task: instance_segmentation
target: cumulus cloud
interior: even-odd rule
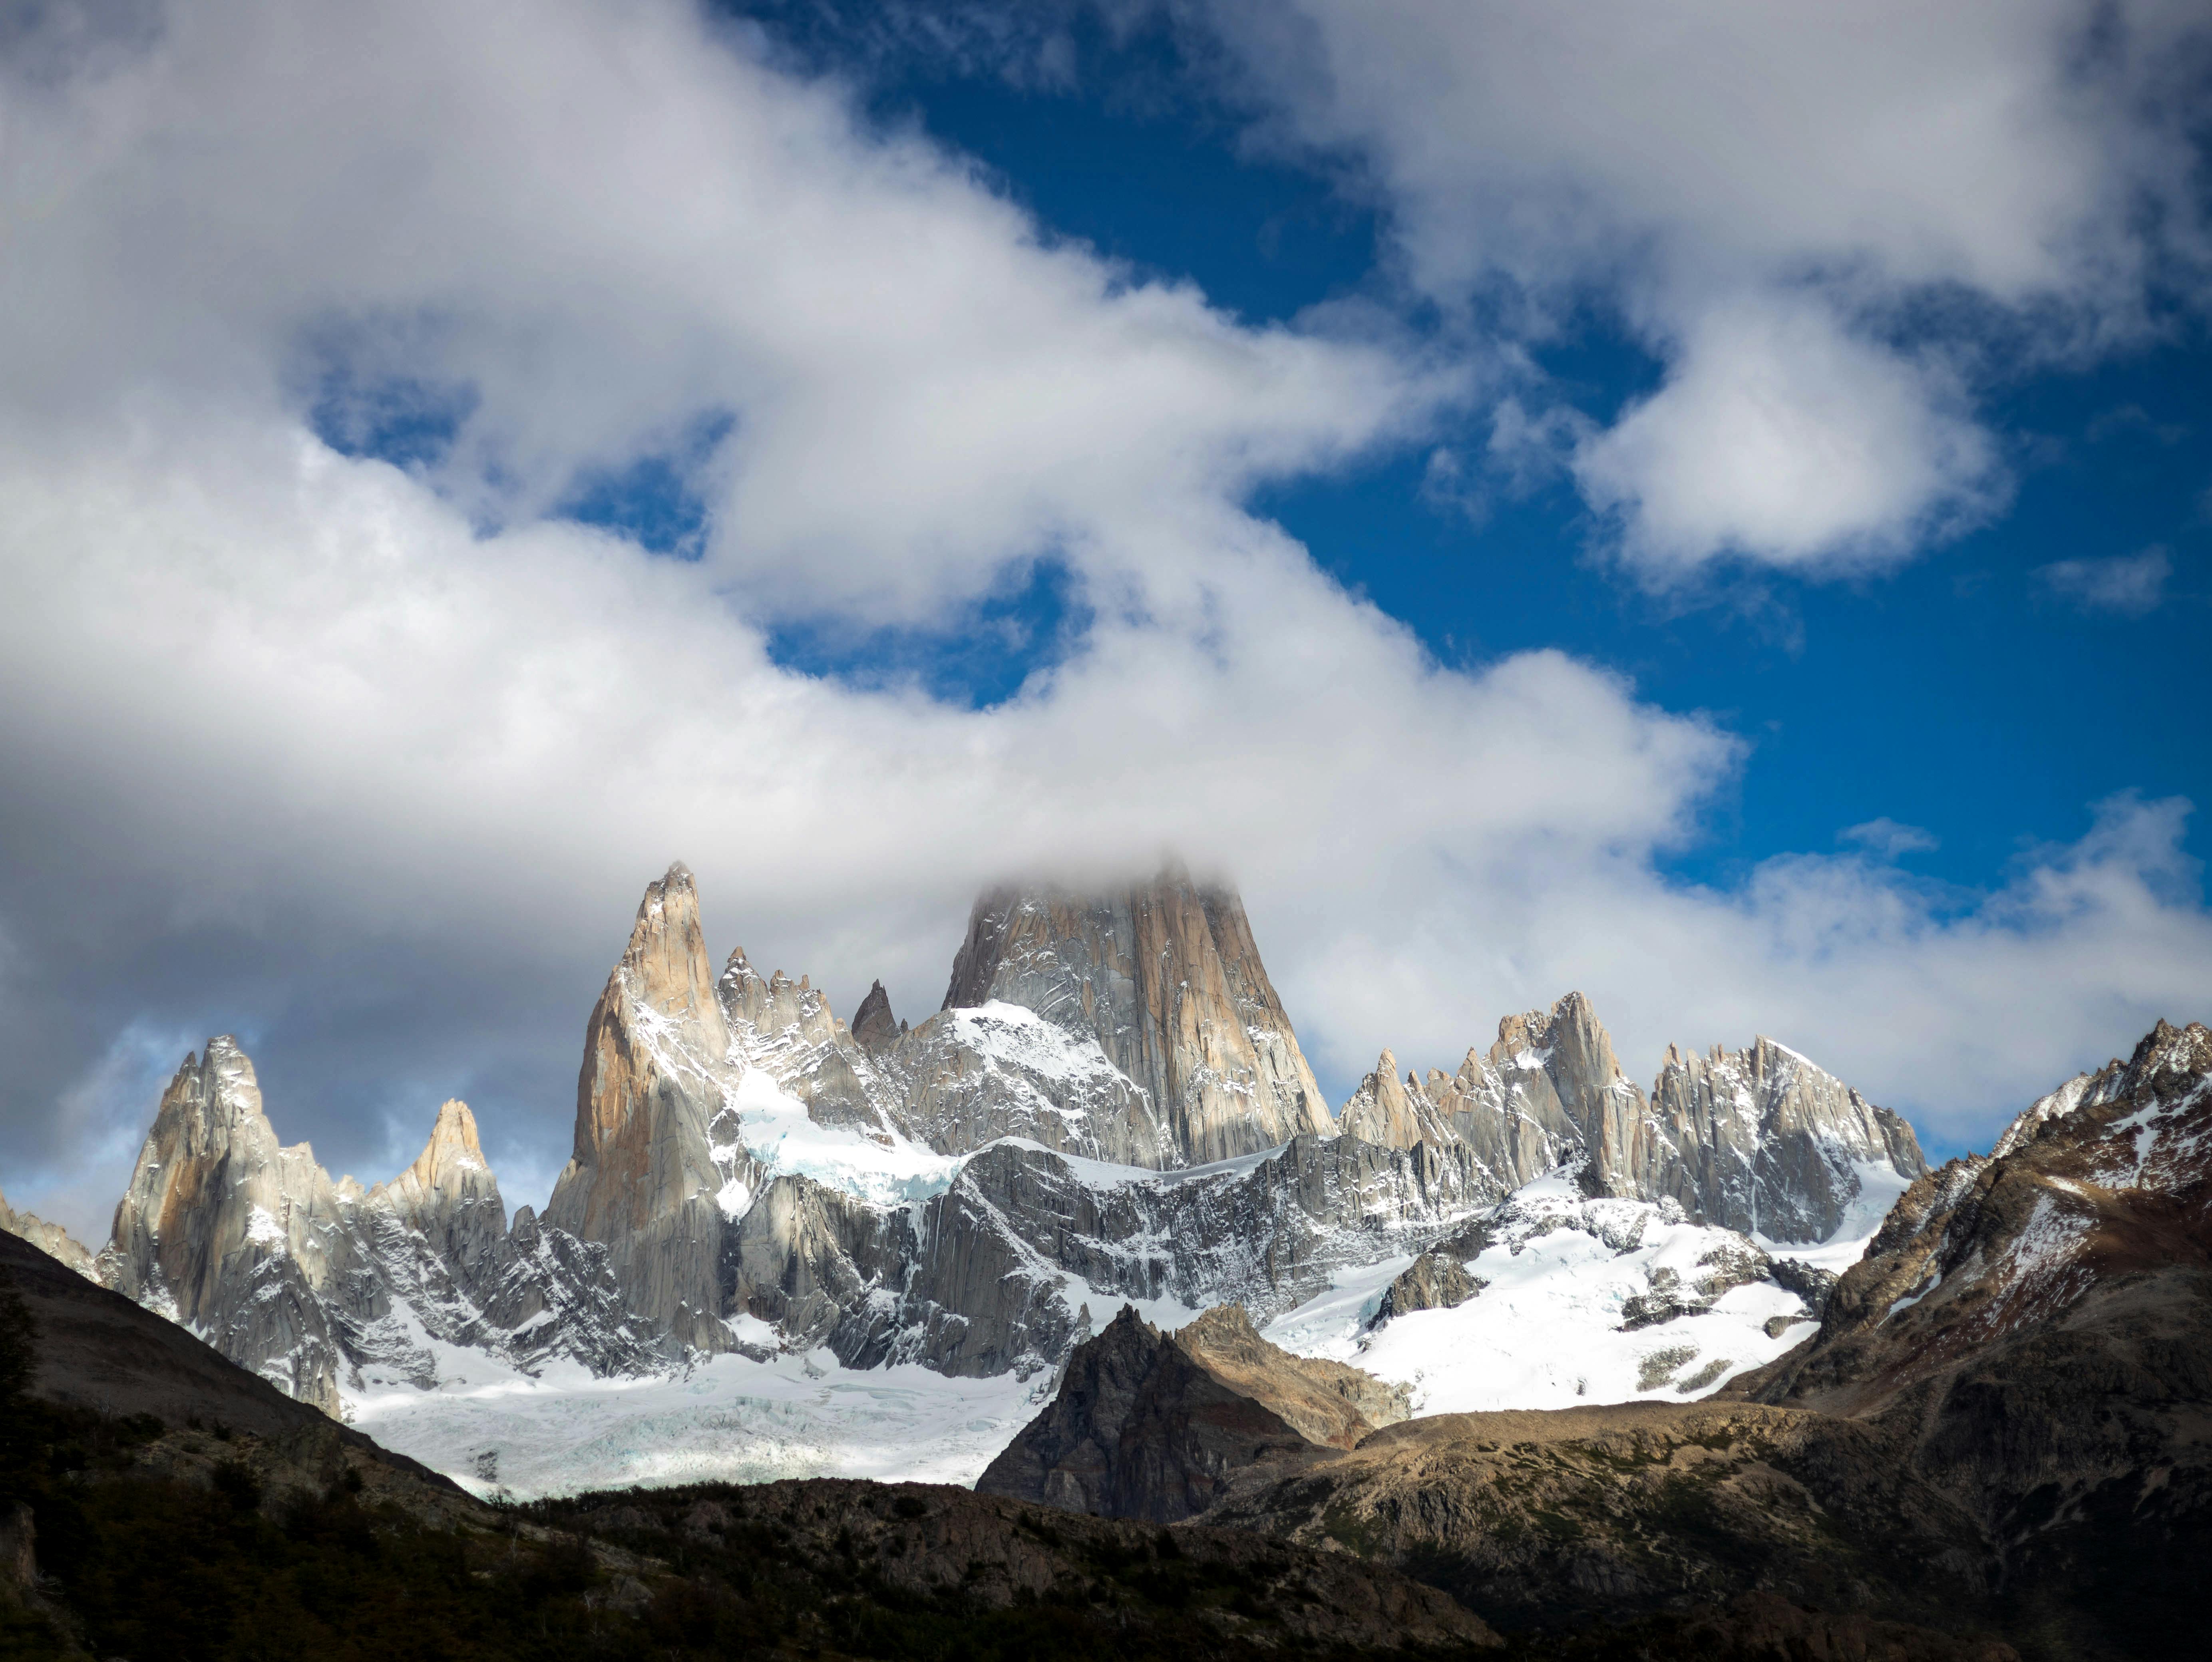
[[[2201,9],[2151,0],[2109,7],[2074,0],[1830,7],[1726,0],[1659,8],[1624,0],[1562,7],[1530,0],[1472,6],[1429,0],[1379,9],[1347,0],[1216,1],[1208,8],[1273,142],[1347,158],[1389,207],[1408,281],[1447,305],[1511,297],[1532,334],[1593,301],[1624,318],[1667,366],[1667,385],[1578,452],[1576,476],[1593,504],[1615,518],[1628,560],[1662,583],[1720,558],[1829,572],[1894,559],[1972,523],[2002,482],[1995,446],[1935,353],[1973,356],[1991,329],[2033,354],[2083,355],[2141,330],[2154,288],[2202,305],[2207,248],[2199,142],[2187,112],[2201,105],[2212,39]]]
[[[27,166],[3,183],[11,221],[39,227],[4,252],[11,312],[0,334],[16,412],[32,422],[100,419],[132,387],[189,385],[195,397],[258,408],[277,396],[327,409],[342,429],[405,428],[424,475],[483,524],[527,519],[641,459],[674,466],[711,510],[705,553],[761,612],[838,612],[884,622],[953,610],[1023,561],[1053,554],[1176,582],[1176,568],[1149,560],[1152,531],[1269,476],[1323,464],[1420,421],[1459,381],[1364,342],[1232,324],[1188,285],[1140,280],[1081,247],[1052,241],[959,160],[910,132],[866,135],[839,85],[783,75],[687,4],[549,0],[501,7],[273,5],[237,3],[166,11],[159,27],[78,53],[69,75],[16,73],[9,91]]]
[[[2082,843],[2037,856],[1987,896],[1937,894],[1860,854],[1771,862],[1742,889],[1685,889],[1663,873],[1744,762],[1745,746],[1709,719],[1656,707],[1604,668],[1542,651],[1452,670],[1243,505],[1253,483],[1415,435],[1470,379],[1387,339],[1239,325],[1187,286],[1140,280],[1049,235],[915,134],[871,129],[836,85],[799,77],[674,0],[547,0],[526,9],[238,3],[184,7],[123,34],[65,27],[10,52],[9,238],[0,248],[0,1034],[12,1071],[0,1145],[9,1195],[96,1234],[158,1080],[198,1037],[235,1029],[258,1058],[279,1131],[371,1178],[408,1159],[444,1095],[470,1097],[515,1200],[539,1198],[566,1150],[580,1029],[646,880],[678,856],[699,872],[714,947],[817,976],[843,1010],[879,974],[909,1016],[935,1005],[972,892],[1012,870],[1128,871],[1169,847],[1239,881],[1302,1032],[1339,1080],[1381,1047],[1446,1061],[1511,1010],[1583,986],[1640,1066],[1664,1043],[1778,1032],[1894,1104],[1972,1131],[2192,996],[2212,944],[2173,804],[2112,805]],[[794,672],[769,649],[776,620],[942,624],[1025,559],[1062,561],[1089,620],[1060,659],[985,710]],[[555,513],[586,479],[658,456],[702,507],[697,561],[669,560]],[[394,460],[346,452],[378,429]]]
[[[2165,548],[2154,546],[2132,555],[2057,561],[2039,567],[2033,575],[2046,592],[2085,611],[2102,611],[2130,616],[2146,616],[2160,605],[2172,563]]]
[[[1586,500],[1620,521],[1625,551],[1657,578],[1680,575],[1724,553],[1797,569],[1877,566],[1905,558],[1928,538],[1984,519],[2000,498],[2002,473],[1991,440],[1967,415],[1947,375],[1850,337],[1820,306],[1759,300],[1717,306],[1685,332],[1665,386],[1576,447],[1572,470]]]

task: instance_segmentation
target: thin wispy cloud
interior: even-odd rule
[[[2057,561],[2038,568],[2033,576],[2049,595],[2084,611],[2141,617],[2160,607],[2172,569],[2172,557],[2163,547],[2153,547],[2131,555]]]

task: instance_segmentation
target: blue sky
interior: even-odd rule
[[[580,1030],[645,883],[676,858],[698,871],[712,949],[811,975],[846,1010],[880,976],[904,1016],[935,1008],[971,895],[1012,872],[1126,876],[1172,850],[1242,886],[1277,983],[1330,1091],[1346,1095],[1379,1050],[1448,1068],[1511,1012],[1585,990],[1647,1083],[1663,1046],[1778,1037],[1911,1116],[1938,1149],[1981,1145],[2033,1095],[2130,1046],[2154,1019],[2208,1014],[2206,632],[2212,577],[2212,238],[2206,170],[2212,39],[2196,7],[2041,0],[1947,6],[1357,4],[1343,0],[696,8],[686,0],[534,0],[521,11],[222,0],[131,15],[53,7],[0,47],[22,155],[0,207],[27,230],[0,251],[0,551],[16,603],[0,619],[0,1034],[15,1061],[0,1115],[0,1188],[96,1234],[167,1075],[210,1033],[245,1037],[281,1133],[371,1179],[405,1163],[447,1095],[471,1101],[514,1201],[541,1199],[567,1150]]]
[[[1438,496],[1419,446],[1260,494],[1256,506],[1303,542],[1326,570],[1417,630],[1430,652],[1453,663],[1552,645],[1613,666],[1662,704],[1711,710],[1758,747],[1734,792],[1711,806],[1708,837],[1669,861],[1686,879],[1726,882],[1769,854],[1831,845],[1843,829],[1883,817],[1925,830],[1932,846],[1908,850],[1910,869],[1952,884],[1987,886],[2025,847],[2078,837],[2093,803],[2123,791],[2212,803],[2212,749],[2190,717],[2212,698],[2212,339],[2203,312],[2181,304],[2153,335],[2085,364],[1990,363],[1983,409],[2012,475],[2010,500],[1979,528],[1918,548],[1903,569],[1856,580],[1802,582],[1734,573],[1704,593],[1655,597],[1622,582],[1589,507],[1561,478],[1466,505]],[[1147,272],[1189,282],[1248,319],[1289,324],[1309,308],[1358,296],[1393,306],[1412,329],[1439,329],[1433,310],[1397,291],[1387,270],[1387,209],[1338,167],[1255,151],[1246,126],[1155,18],[1121,40],[1091,14],[1067,19],[1062,76],[1043,82],[1018,60],[933,51],[913,33],[885,38],[870,9],[746,8],[785,51],[856,79],[877,121],[914,124],[982,164],[1044,227]],[[1602,307],[1574,312],[1533,355],[1571,404],[1602,422],[1658,384],[1664,367]],[[2155,549],[2171,567],[2154,606],[2100,604],[2038,575],[2056,563],[2140,556]],[[1035,656],[976,658],[964,638],[943,641],[942,685],[986,701],[1003,697]],[[1025,640],[1032,656],[1057,651],[1050,585],[1012,589],[1005,605],[1040,624]],[[826,668],[833,658],[800,641],[792,661]],[[1481,443],[1480,413],[1443,442]],[[2185,846],[2202,859],[2209,834],[2200,815]]]

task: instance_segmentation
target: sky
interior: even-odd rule
[[[2204,804],[2212,804],[2212,22],[2192,3],[1420,3],[1224,0],[698,6],[678,0],[496,0],[481,6],[56,0],[0,23],[0,1190],[97,1241],[167,1077],[213,1033],[246,1045],[279,1134],[369,1181],[411,1160],[447,1096],[471,1103],[510,1204],[542,1202],[568,1149],[582,1027],[647,883],[677,858],[696,871],[710,950],[812,976],[848,1015],[876,977],[909,1019],[937,1008],[972,896],[1011,875],[1118,881],[1175,854],[1243,890],[1272,974],[1326,1087],[1340,1101],[1380,1052],[1449,1070],[1504,1016],[1583,990],[1646,1085],[1664,1047],[1779,1039],[1911,1119],[1939,1154],[1983,1147],[2034,1095],[2130,1048],[2154,1020],[2212,1020]]]

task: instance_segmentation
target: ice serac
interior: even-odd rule
[[[1670,1195],[1711,1223],[1781,1240],[1814,1241],[1832,1235],[1861,1192],[1860,1167],[1886,1164],[1907,1180],[1923,1176],[1928,1168],[1910,1125],[1799,1055],[1761,1035],[1745,1051],[1686,1054],[1670,1046],[1654,1089],[1650,1106],[1662,1134],[1652,1144],[1642,1182],[1654,1196]]]
[[[944,1002],[946,1010],[1000,1002],[1025,1007],[1071,1034],[1095,1040],[1108,1059],[1144,1091],[1171,1140],[1177,1163],[1205,1163],[1278,1146],[1301,1134],[1328,1134],[1332,1118],[1261,960],[1240,898],[1226,887],[1197,885],[1181,867],[1170,865],[1148,882],[1087,894],[1045,883],[988,892],[975,903]]]
[[[732,1341],[720,1314],[721,1207],[717,1198],[731,1175],[717,1166],[711,1127],[731,1098],[730,1035],[702,932],[692,874],[678,863],[646,889],[626,948],[589,1018],[579,1081],[573,1156],[557,1180],[543,1222],[581,1240],[605,1245],[610,1268],[631,1310],[657,1334],[670,1354],[727,1350]]]
[[[99,1279],[94,1253],[68,1234],[66,1228],[27,1212],[18,1211],[9,1206],[3,1194],[0,1194],[0,1230],[22,1239],[88,1279]]]

